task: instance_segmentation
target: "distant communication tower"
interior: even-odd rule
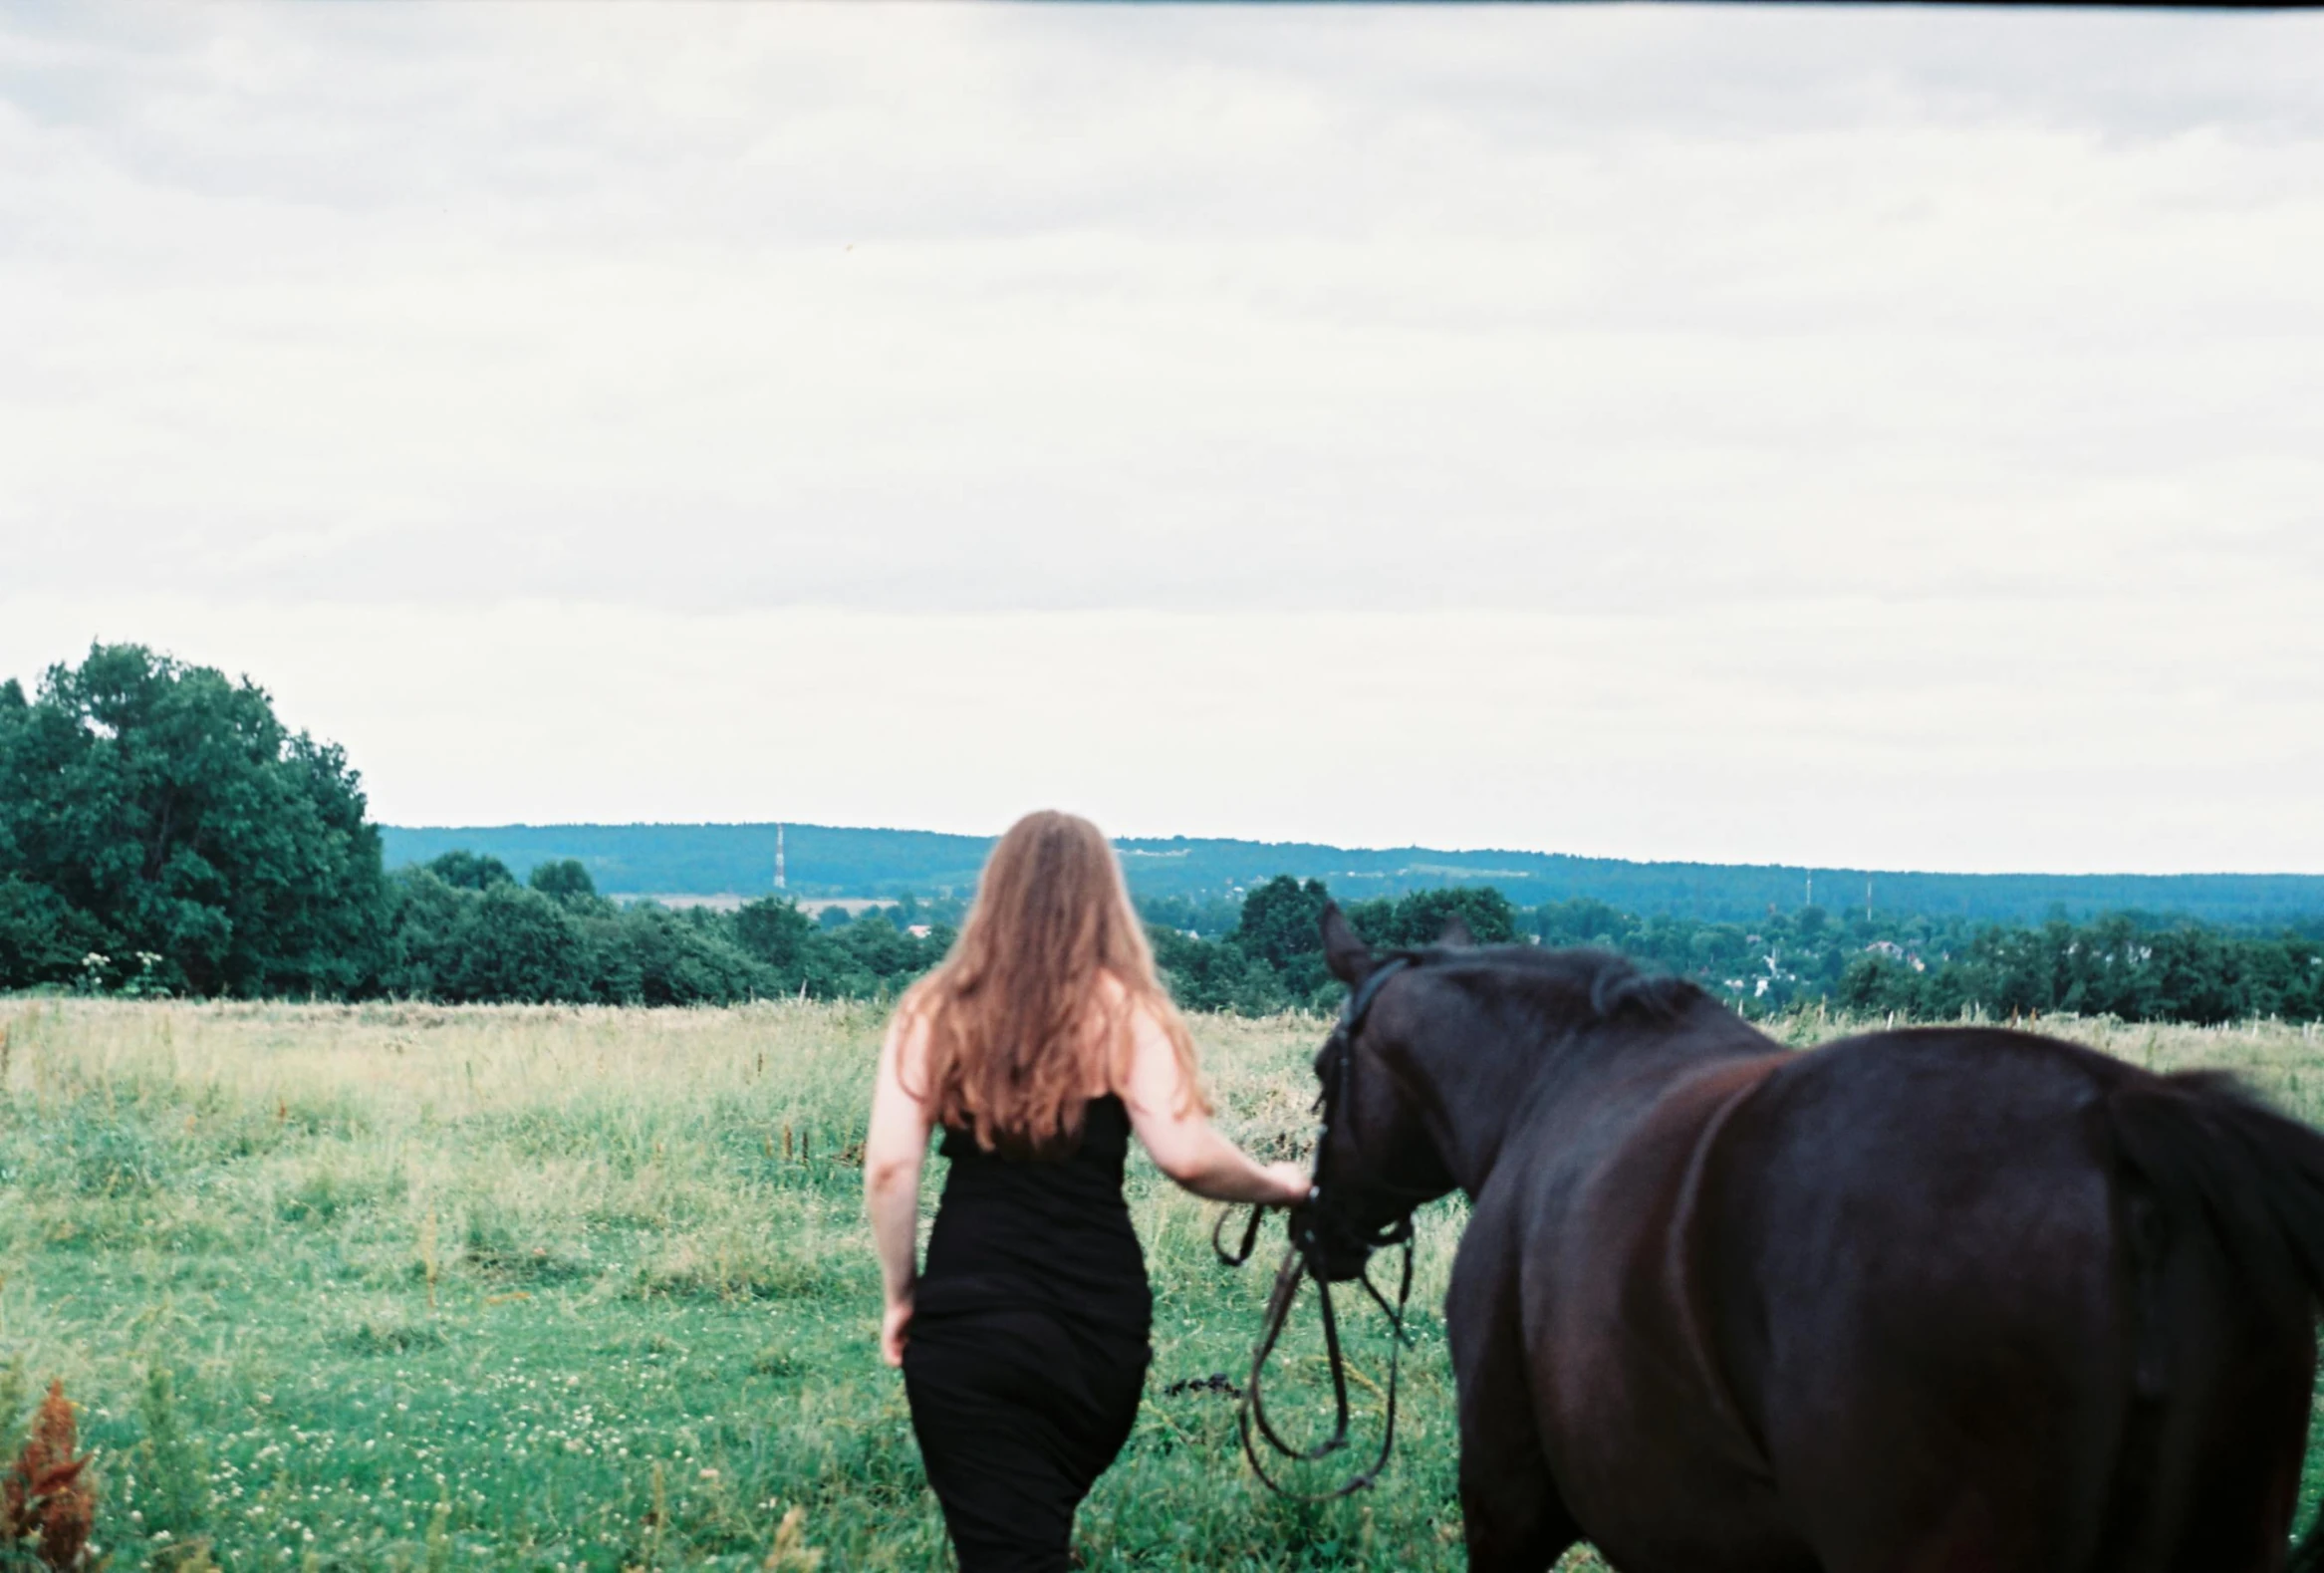
[[[774,885],[778,893],[787,889],[784,826],[777,824],[777,845],[775,859]]]

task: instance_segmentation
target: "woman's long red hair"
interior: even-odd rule
[[[983,870],[974,903],[947,960],[905,994],[901,1009],[924,1018],[927,1028],[922,1087],[911,1089],[941,1125],[971,1132],[981,1147],[1015,1156],[1055,1156],[1076,1146],[1092,1088],[1120,1090],[1127,1074],[1133,1016],[1141,1006],[1160,1024],[1175,1050],[1187,1101],[1207,1111],[1191,1036],[1156,974],[1152,951],[1110,844],[1089,820],[1043,810],[1022,818],[1000,839]]]

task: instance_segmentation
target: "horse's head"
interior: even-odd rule
[[[1426,956],[1414,951],[1375,956],[1334,905],[1322,917],[1327,963],[1352,991],[1340,1021],[1316,1057],[1322,1130],[1316,1153],[1314,1193],[1293,1216],[1292,1228],[1317,1275],[1334,1281],[1358,1277],[1373,1250],[1405,1237],[1415,1208],[1454,1188],[1409,1081],[1399,1070],[1399,1047],[1419,1024],[1409,994]],[[1467,942],[1463,928],[1447,940]],[[1391,986],[1401,976],[1408,980],[1392,993]]]

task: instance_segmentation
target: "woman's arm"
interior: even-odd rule
[[[1293,1163],[1260,1164],[1217,1131],[1188,1095],[1177,1056],[1160,1023],[1141,1007],[1132,1018],[1133,1044],[1124,1096],[1136,1134],[1162,1172],[1189,1191],[1212,1200],[1293,1204],[1306,1198],[1311,1182],[1306,1167]]]
[[[926,1035],[923,1017],[900,1014],[891,1025],[880,1056],[865,1155],[865,1203],[882,1269],[885,1300],[881,1341],[883,1358],[892,1366],[901,1366],[910,1318],[917,1275],[918,1190],[931,1124],[926,1108],[905,1087],[903,1067],[921,1063]]]

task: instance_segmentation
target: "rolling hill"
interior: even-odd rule
[[[2274,926],[2324,916],[2324,876],[2252,874],[2121,875],[1955,874],[1784,866],[1633,861],[1505,850],[1370,849],[1203,838],[1117,841],[1133,890],[1144,896],[1231,897],[1279,873],[1324,880],[1342,899],[1363,899],[1454,884],[1492,884],[1523,907],[1587,896],[1638,914],[1732,921],[1807,904],[1854,906],[1871,901],[1878,910],[2033,922],[2057,908],[2076,918],[2126,909],[2237,926]],[[521,876],[543,860],[576,858],[589,868],[601,891],[624,895],[754,896],[773,893],[777,826],[771,824],[382,827],[389,867],[424,861],[456,847],[498,857]],[[788,893],[803,897],[967,895],[991,838],[922,831],[792,824],[783,827]]]

